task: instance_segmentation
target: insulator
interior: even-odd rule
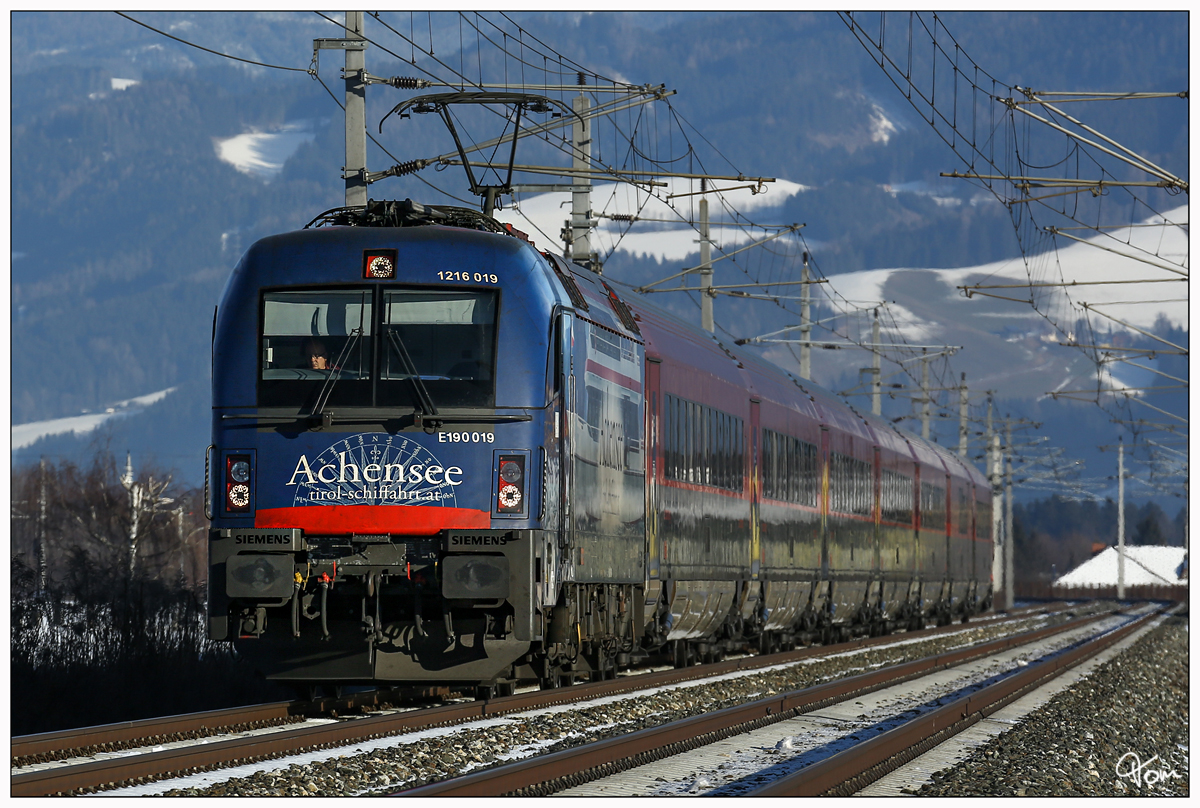
[[[636,220],[636,217],[630,214],[609,214],[608,217],[610,220],[617,221],[632,222]]]
[[[429,82],[418,78],[397,76],[388,79],[387,83],[394,88],[412,90],[422,89],[429,86]]]
[[[428,164],[423,160],[413,160],[393,166],[390,172],[394,176],[402,176],[413,173],[422,169]]]
[[[577,82],[579,86],[583,86],[586,84],[585,75],[583,71],[579,71],[577,74]]]

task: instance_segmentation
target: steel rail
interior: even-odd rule
[[[891,686],[1091,623],[1107,615],[1103,613],[957,650],[791,692],[560,751],[398,792],[405,796],[542,796],[608,775],[674,755],[872,691]]]
[[[13,737],[10,748],[13,768],[97,752],[124,748],[129,743],[144,743],[148,745],[220,728],[250,725],[265,726],[280,723],[295,716],[289,710],[290,702],[281,702],[255,706],[147,719]]]
[[[1163,611],[1155,610],[1118,628],[1093,638],[1062,654],[1056,654],[1000,681],[819,762],[750,792],[745,796],[843,796],[853,794],[876,780],[985,718],[1013,701],[1113,645]]]
[[[174,775],[214,769],[238,762],[251,762],[374,739],[432,727],[450,725],[512,712],[559,705],[734,672],[753,670],[812,657],[886,644],[907,636],[931,637],[963,630],[962,624],[874,638],[862,638],[834,645],[810,647],[794,651],[736,659],[712,664],[643,674],[553,690],[534,691],[486,700],[453,704],[284,731],[275,734],[223,740],[206,744],[12,774],[10,793],[14,796],[44,796],[111,787],[124,783],[149,782]],[[161,731],[164,720],[168,726],[213,726],[244,708],[233,709],[51,733],[14,739],[26,750],[37,744],[48,750],[58,741],[85,734],[93,745],[114,742],[114,737],[150,737],[169,733]],[[249,708],[255,716],[276,716],[305,704],[283,702]],[[1022,619],[1058,604],[1046,604],[1008,612],[1010,619]],[[316,701],[327,713],[332,705],[348,704],[354,697]],[[368,698],[379,694],[357,694]]]
[[[367,707],[391,703],[406,692],[411,695],[412,687],[401,691],[386,689],[340,697],[328,697],[307,701],[279,702],[123,722],[12,737],[10,752],[13,768],[101,751],[111,751],[136,745],[151,746],[176,736],[200,732],[215,734],[219,731],[246,725],[265,726],[282,723],[290,718],[311,717],[349,712]],[[1030,613],[1064,608],[1066,603],[1056,602],[1006,612],[1004,620],[1022,618]],[[721,663],[721,672],[742,669],[756,658]],[[870,645],[887,643],[892,638],[882,637],[869,640],[861,638],[850,641],[850,645]],[[813,655],[844,645],[811,647],[790,654]],[[926,630],[931,636],[956,629],[952,626]],[[707,667],[696,666],[689,669],[696,676],[706,675]]]
[[[13,768],[102,751],[112,751],[137,745],[148,746],[189,736],[218,734],[224,731],[237,731],[245,727],[256,728],[281,724],[309,717],[333,715],[394,702],[401,696],[400,690],[382,689],[376,691],[308,700],[269,703],[153,718],[12,737],[10,750]]]

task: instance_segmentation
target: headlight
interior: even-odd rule
[[[226,456],[226,466],[225,487],[226,491],[225,512],[241,513],[249,511],[251,502],[251,479],[252,475],[251,458],[249,454],[232,454]]]
[[[497,487],[493,489],[496,493],[496,512],[502,514],[522,514],[526,508],[524,493],[525,482],[524,475],[526,458],[521,455],[501,455],[499,459],[499,463]]]

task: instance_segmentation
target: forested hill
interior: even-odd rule
[[[323,86],[303,73],[235,63],[167,39],[112,13],[12,13],[12,42],[12,417],[14,425],[101,412],[117,403],[171,388],[176,391],[135,415],[107,423],[113,450],[149,454],[198,483],[208,431],[209,342],[214,308],[229,271],[254,239],[299,226],[342,201],[343,127],[341,110]],[[937,175],[962,166],[879,70],[837,15],[830,13],[683,13],[605,14],[526,13],[509,16],[531,35],[597,74],[678,90],[660,116],[687,132],[696,152],[677,140],[664,143],[662,156],[702,169],[776,177],[806,186],[770,211],[780,222],[806,222],[805,235],[828,275],[881,267],[965,267],[1020,255],[1007,212],[1000,204],[973,204],[978,188]],[[1187,89],[1187,14],[995,14],[944,14],[961,47],[1001,81],[1065,89]],[[177,37],[256,62],[305,70],[310,65],[313,38],[341,36],[340,29],[312,13],[217,14],[172,12],[130,14]],[[1126,110],[1100,110],[1093,121],[1118,140],[1133,142],[1148,158],[1187,175],[1186,109],[1150,103],[1131,116]],[[382,20],[433,43],[438,59],[457,68],[474,33],[457,14],[384,14]],[[242,172],[220,155],[219,144],[246,133],[277,133],[289,127],[302,135],[276,172]],[[368,93],[370,129],[399,160],[448,151],[444,137],[431,128],[374,131],[382,114],[404,96],[378,86]],[[368,49],[368,70],[378,75],[419,75],[430,59],[409,51],[370,16],[366,32],[392,47]],[[423,180],[464,196],[463,178],[429,169],[421,176],[387,180],[371,190],[375,197],[444,201]],[[90,439],[65,435],[27,446],[14,460],[80,453]],[[1080,409],[1059,418],[1090,445],[1107,420]],[[658,272],[642,259],[617,253],[610,266],[614,275]],[[341,53],[325,52],[320,75],[338,96]],[[367,162],[374,170],[393,163],[372,145]],[[700,150],[721,156],[711,165],[695,165]],[[763,325],[788,322],[765,306]],[[688,301],[670,303],[687,313]]]

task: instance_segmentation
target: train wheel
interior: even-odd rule
[[[561,670],[556,667],[551,667],[547,676],[539,679],[539,685],[542,690],[557,689],[564,686],[564,679]]]
[[[305,683],[292,685],[292,689],[298,701],[316,701],[320,696],[321,685]]]

